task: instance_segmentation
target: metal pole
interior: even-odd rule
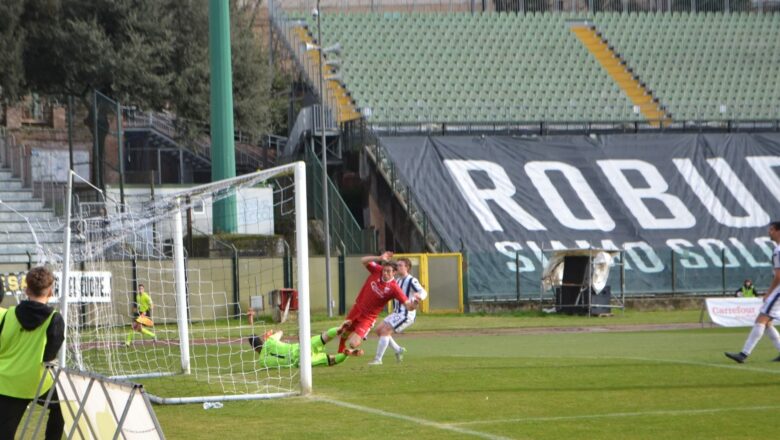
[[[670,252],[671,260],[670,264],[671,270],[671,290],[672,294],[676,293],[676,270],[675,253],[672,249]]]
[[[174,215],[174,250],[175,285],[177,313],[177,317],[180,345],[180,360],[183,374],[190,374],[190,359],[189,336],[186,281],[185,267],[184,262],[181,202],[177,197]]]
[[[64,249],[63,260],[59,290],[59,295],[60,313],[65,324],[63,335],[65,341],[68,341],[67,335],[68,331],[68,314],[67,299],[69,288],[69,272],[71,241],[71,209],[72,197],[73,175],[73,170],[69,170],[68,176],[66,200]],[[63,369],[67,366],[66,361],[67,343],[62,344],[59,354],[59,364]]]
[[[725,249],[721,249],[721,265],[722,287],[722,293],[725,294],[726,292],[726,272],[725,253]]]
[[[520,282],[521,284],[519,265],[520,267],[520,258],[519,249],[516,253],[515,257],[516,269],[516,301],[519,302],[520,300]]]
[[[309,270],[308,263],[309,258],[308,249],[308,238],[306,199],[306,173],[305,164],[299,162],[295,167],[295,196],[296,234],[295,238],[296,248],[299,302],[299,326],[298,330],[300,337],[300,368],[301,394],[305,396],[311,394],[312,388],[311,355],[310,334],[311,336],[310,319]]]
[[[317,0],[317,29],[319,49],[319,75],[320,97],[321,138],[322,164],[322,183],[323,223],[325,246],[325,282],[327,309],[328,317],[333,317],[333,310],[331,286],[330,257],[330,235],[329,212],[328,187],[327,162],[327,149],[325,127],[325,94],[323,66],[324,62],[323,49],[324,47],[321,35],[321,19],[320,0]]]
[[[124,176],[125,172],[124,162],[125,158],[124,157],[123,134],[122,125],[123,123],[120,104],[117,100],[116,104],[117,120],[116,118],[117,129],[117,135],[119,159],[119,178],[120,194],[121,212],[125,212]]]
[[[342,315],[346,313],[346,273],[345,264],[346,248],[343,242],[341,244],[342,253],[338,258],[338,267],[339,289],[339,304],[338,306],[339,314]]]
[[[72,95],[68,95],[68,112],[67,116],[68,120],[68,135],[69,157],[69,169],[72,170],[74,169],[73,138],[73,129],[72,118],[73,116],[72,111],[73,103],[73,99]]]
[[[93,159],[93,176],[96,186],[102,188],[100,172],[100,151],[98,137],[99,139],[98,116],[97,91],[93,89]]]
[[[222,0],[209,0],[209,31],[210,79],[211,139],[212,181],[216,181],[236,177],[233,108],[229,2]],[[213,203],[213,233],[234,233],[237,229],[237,204],[235,193]]]

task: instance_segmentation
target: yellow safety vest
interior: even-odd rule
[[[3,327],[0,333],[0,395],[24,399],[35,399],[41,379],[46,372],[43,363],[43,357],[47,340],[47,329],[56,311],[52,313],[42,325],[35,329],[30,331],[23,329],[15,314],[15,307],[10,307],[5,314]],[[47,374],[43,387],[39,391],[38,396],[49,390],[53,383],[51,376]]]

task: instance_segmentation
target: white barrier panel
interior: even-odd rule
[[[64,369],[57,374],[56,387],[60,398],[63,416],[65,420],[65,434],[71,439],[96,440],[118,438],[129,440],[163,440],[164,436],[148,399],[143,393],[140,386],[126,382],[111,380],[96,375]]]
[[[752,326],[759,313],[763,302],[763,298],[706,298],[706,307],[712,322],[720,326],[729,327],[739,327]]]

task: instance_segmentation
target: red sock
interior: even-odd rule
[[[344,338],[340,338],[338,350],[338,353],[343,353],[346,347],[346,339]]]

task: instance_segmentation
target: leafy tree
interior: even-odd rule
[[[171,64],[174,77],[171,83],[171,107],[182,120],[184,130],[193,135],[204,128],[210,119],[210,91],[209,87],[210,71],[208,47],[208,4],[206,0],[198,0],[187,2],[169,0],[166,7],[177,30],[171,42],[173,49]],[[278,123],[271,115],[269,95],[271,91],[271,72],[262,42],[252,29],[259,3],[232,1],[231,6],[231,43],[233,78],[233,93],[235,129],[254,134],[270,132]]]
[[[0,98],[13,102],[23,91],[23,84],[24,72],[21,55],[24,36],[24,31],[20,24],[20,21],[24,6],[24,0],[3,0],[0,5]]]
[[[0,81],[5,96],[17,96],[23,84],[28,90],[50,95],[78,97],[90,112],[84,122],[91,130],[95,120],[91,103],[92,89],[125,103],[153,110],[167,109],[177,114],[185,129],[193,135],[202,133],[208,128],[209,110],[208,0],[3,0],[0,4],[0,24],[11,23],[0,28],[0,45],[17,42],[21,49],[6,51],[10,62],[2,65],[22,64],[23,69],[3,69]],[[231,2],[235,129],[254,134],[270,131],[275,125],[270,108],[271,72],[260,40],[252,28],[260,1],[252,2]],[[98,105],[98,146],[102,150],[108,127],[108,114],[114,109]],[[19,71],[24,72],[23,81],[19,80]]]

